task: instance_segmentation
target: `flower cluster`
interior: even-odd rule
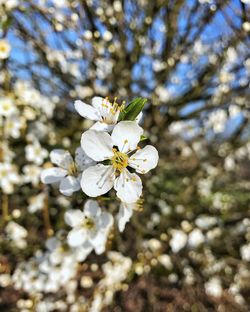
[[[140,149],[139,144],[144,131],[138,124],[141,113],[136,111],[134,120],[126,120],[126,108],[130,115],[140,105],[140,101],[134,101],[125,108],[124,102],[120,106],[115,99],[112,103],[107,98],[93,97],[91,106],[79,100],[75,101],[75,109],[82,116],[96,122],[93,126],[82,134],[81,141],[81,147],[77,147],[74,160],[68,151],[61,149],[52,150],[50,157],[51,161],[56,167],[45,168],[41,174],[41,181],[46,184],[59,185],[59,190],[63,195],[70,196],[81,189],[89,197],[97,198],[108,193],[113,187],[121,204],[117,217],[119,230],[123,231],[142,195],[142,182],[138,174],[145,174],[157,166],[159,157],[156,148],[149,144]],[[88,200],[85,204],[84,211],[73,209],[66,212],[64,221],[73,228],[68,235],[68,242],[70,246],[84,246],[91,252],[93,248],[98,255],[105,250],[106,239],[113,224],[113,216],[107,212],[102,212],[96,201]]]

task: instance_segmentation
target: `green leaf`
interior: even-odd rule
[[[141,134],[140,141],[144,141],[148,139],[146,136],[142,135]]]
[[[128,106],[120,113],[119,117],[119,121],[127,120],[134,121],[141,111],[142,111],[147,100],[148,99],[142,98],[137,98],[128,104]]]

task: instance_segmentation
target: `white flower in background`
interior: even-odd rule
[[[20,131],[22,127],[22,123],[21,118],[15,115],[10,115],[6,120],[4,124],[4,131],[6,136],[10,136],[14,138],[19,138],[20,136]]]
[[[187,241],[188,237],[187,236],[183,231],[179,230],[173,230],[172,233],[172,237],[170,241],[170,245],[173,252],[176,253],[177,253],[186,246]]]
[[[16,247],[21,248],[21,249],[25,248],[27,244],[26,240],[25,240],[28,234],[27,230],[23,227],[15,222],[11,221],[7,224],[7,225],[5,229],[6,232],[9,237]]]
[[[218,109],[210,113],[207,123],[207,126],[212,128],[213,132],[217,134],[217,133],[221,133],[225,130],[227,119],[227,115],[224,109]]]
[[[52,2],[56,8],[63,8],[68,7],[69,3],[68,4],[68,0],[52,0]]]
[[[44,208],[46,195],[43,193],[38,194],[40,195],[33,196],[29,199],[29,203],[28,210],[30,213],[34,213],[43,209]]]
[[[14,189],[14,185],[19,183],[20,182],[20,178],[17,172],[17,169],[15,165],[6,162],[4,163],[0,163],[0,187],[2,188],[3,192],[9,194],[13,193]]]
[[[25,148],[26,159],[36,164],[36,165],[40,165],[43,163],[44,159],[48,157],[48,151],[42,147],[39,141],[35,140],[32,144],[28,144]]]
[[[66,196],[70,196],[81,188],[80,183],[81,176],[81,172],[89,166],[95,164],[83,151],[79,146],[75,153],[75,161],[72,157],[68,151],[61,149],[57,149],[53,150],[50,154],[50,158],[52,163],[59,167],[54,167],[48,168],[43,170],[41,174],[41,181],[46,184],[50,184],[59,183],[59,191]]]
[[[120,112],[124,109],[124,104],[119,105],[115,99],[112,104],[107,98],[97,97],[93,97],[91,105],[85,103],[79,100],[75,101],[74,105],[76,110],[81,116],[91,120],[96,121],[96,123],[90,128],[98,131],[111,131],[118,120]]]
[[[0,0],[0,5],[3,4],[4,4],[7,10],[11,10],[17,6],[18,6],[19,2],[19,0]]]
[[[143,131],[141,127],[135,122],[131,121],[122,121],[115,126],[111,136],[105,132],[101,132],[93,130],[89,130],[82,134],[81,145],[83,149],[89,157],[98,162],[105,161],[109,161],[110,164],[99,164],[90,167],[83,172],[81,182],[81,186],[84,193],[91,197],[96,197],[106,193],[113,187],[116,191],[118,196],[122,202],[130,203],[134,203],[140,198],[142,191],[142,181],[136,173],[131,173],[127,168],[129,167],[135,169],[136,172],[143,174],[156,167],[159,158],[157,150],[153,146],[148,145],[142,149],[137,150],[133,155],[128,155],[136,149]]]
[[[6,273],[2,273],[1,275],[0,273],[0,286],[4,288],[10,286],[12,283],[12,279],[10,274]]]
[[[205,290],[207,294],[207,295],[217,297],[221,297],[223,290],[222,288],[220,279],[216,277],[212,277],[206,284],[205,282]]]
[[[124,257],[120,252],[111,251],[107,253],[109,261],[103,264],[102,268],[105,275],[103,279],[98,283],[96,291],[94,293],[94,297],[89,308],[89,312],[100,312],[105,307],[112,303],[114,294],[118,291],[123,289],[124,283],[123,283],[127,278],[132,267],[132,261],[129,257]]]
[[[34,165],[30,164],[32,165],[25,165],[23,168],[23,174],[24,172],[23,181],[25,183],[32,183],[33,186],[37,186],[39,184],[40,180],[41,171],[42,171],[41,167],[37,166],[38,165]]]
[[[77,262],[83,262],[92,250],[93,248],[90,244],[86,243],[82,246],[75,248],[70,249],[68,246],[64,246],[60,240],[59,240],[55,237],[50,237],[46,242],[46,246],[49,252],[49,260],[52,264],[56,266],[60,263],[62,263],[66,253],[71,254]]]
[[[0,116],[8,117],[12,115],[16,112],[16,106],[12,99],[8,97],[0,97]]]
[[[133,210],[137,208],[137,203],[127,203],[121,202],[120,206],[119,211],[116,217],[117,219],[119,231],[122,232],[124,231],[126,223],[129,222],[130,218],[132,217],[133,211]]]
[[[73,228],[68,235],[68,244],[72,247],[77,247],[86,244],[92,246],[97,254],[100,254],[104,252],[107,239],[109,232],[113,224],[113,219],[112,215],[106,212],[102,212],[96,201],[88,200],[84,206],[84,211],[79,210],[70,210],[65,213],[65,222]]]
[[[250,242],[249,244],[243,245],[240,249],[241,258],[246,261],[249,261],[250,263]]]
[[[0,60],[3,60],[8,58],[10,54],[11,48],[11,47],[7,40],[3,39],[1,39],[0,42]]]
[[[189,233],[188,241],[188,245],[191,247],[195,248],[199,246],[203,243],[204,243],[205,239],[205,238],[203,234],[200,229],[197,229],[197,228],[193,230]]]
[[[105,274],[105,278],[99,283],[106,286],[106,287],[110,287],[110,290],[118,285],[127,278],[127,276],[132,266],[132,261],[129,257],[124,257],[121,253],[113,251],[109,251],[108,253],[108,257],[110,261],[105,263],[102,267]]]
[[[157,258],[159,262],[160,263],[168,270],[172,270],[173,268],[173,264],[170,256],[165,254],[161,254],[163,255],[159,255]]]
[[[199,228],[203,230],[207,230],[211,228],[212,227],[217,224],[217,218],[215,217],[210,216],[206,215],[199,215],[195,221],[195,223]]]

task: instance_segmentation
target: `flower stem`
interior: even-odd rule
[[[8,214],[9,206],[9,200],[8,195],[3,193],[2,196],[2,209],[3,223],[7,222],[9,218],[9,212]]]
[[[51,237],[54,233],[51,223],[50,219],[49,210],[49,201],[48,194],[46,191],[46,195],[44,203],[43,212],[43,218],[46,231],[46,233],[47,237]]]

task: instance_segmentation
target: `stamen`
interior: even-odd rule
[[[69,175],[73,176],[77,176],[78,174],[77,168],[75,163],[73,162],[69,165],[68,170]]]
[[[85,216],[84,221],[83,219],[82,225],[83,227],[90,230],[95,228],[95,222],[92,218]]]
[[[128,158],[127,154],[117,151],[114,147],[113,149],[114,155],[111,159],[112,166],[120,173],[128,166]]]
[[[125,101],[122,102],[122,104],[116,103],[117,97],[114,97],[114,98],[113,102],[110,102],[107,96],[104,100],[103,98],[102,107],[102,111],[101,113],[103,122],[107,123],[108,124],[114,124],[117,122],[120,112],[124,109],[125,105]]]

